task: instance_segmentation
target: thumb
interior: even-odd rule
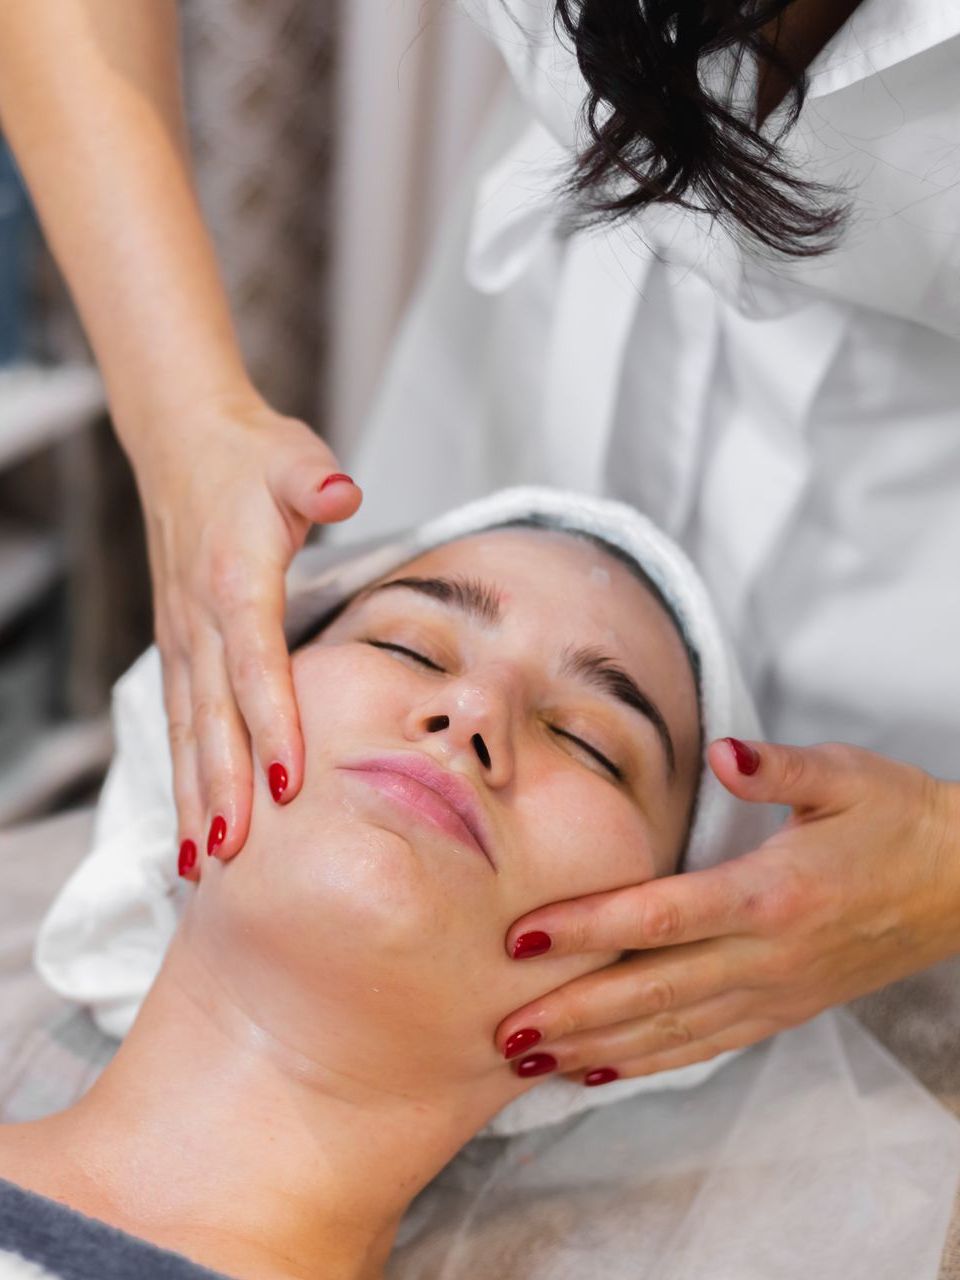
[[[312,523],[332,523],[344,520],[355,514],[362,500],[362,492],[350,476],[339,470],[337,463],[326,447],[321,446],[314,456],[304,457],[302,453],[293,461],[284,466],[274,482],[275,495]]]
[[[799,810],[830,809],[849,798],[851,782],[856,775],[852,760],[854,749],[832,744],[803,747],[771,743],[745,742],[732,737],[713,741],[708,750],[708,759],[715,776],[734,796],[751,802],[787,805]]]

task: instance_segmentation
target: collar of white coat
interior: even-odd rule
[[[475,205],[466,265],[468,278],[481,292],[499,293],[521,274],[543,240],[556,231],[563,204],[557,194],[578,143],[581,109],[587,90],[574,57],[554,31],[555,0],[460,0],[461,5],[481,24],[501,50],[517,87],[534,111],[534,119],[516,143],[482,178]],[[960,0],[865,0],[814,60],[808,71],[808,99],[830,95],[960,34]],[[655,210],[645,213],[645,239],[655,251]]]
[[[814,60],[808,70],[808,98],[816,98],[838,91],[871,75],[879,73],[960,33],[960,4],[955,0],[863,0],[860,6]]]
[[[884,70],[960,33],[960,5],[954,0],[863,0],[855,11],[818,54],[808,69],[808,97],[817,97],[840,90],[861,79]],[[551,107],[562,103],[576,113],[583,99],[583,84],[571,52],[558,40],[555,29],[556,0],[460,0],[461,7],[484,29],[500,49],[511,72],[523,92],[531,88],[535,76],[550,87],[540,107],[545,122],[561,141],[569,141],[569,111],[564,121]]]

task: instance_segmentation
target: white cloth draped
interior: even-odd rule
[[[458,9],[447,0],[349,0],[341,5],[336,142],[336,174],[331,274],[331,349],[329,366],[328,435],[335,449],[347,446],[357,435],[397,323],[480,120],[503,73],[496,53]]]
[[[553,38],[553,0],[465,0],[502,49],[516,87],[486,131],[394,351],[361,447],[350,461],[367,495],[352,536],[393,529],[505,483],[551,483],[628,500],[680,540],[703,572],[743,656],[771,736],[802,742],[838,738],[908,759],[942,776],[960,777],[960,607],[951,589],[960,542],[960,132],[956,69],[960,62],[960,6],[925,0],[867,0],[812,64],[809,99],[785,146],[802,174],[849,194],[853,210],[840,248],[819,258],[785,261],[751,252],[703,214],[657,206],[621,227],[565,234],[559,182],[571,165],[583,88],[573,57]]]

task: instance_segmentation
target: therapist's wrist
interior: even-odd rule
[[[149,467],[158,456],[186,451],[198,443],[207,427],[218,430],[225,424],[250,424],[273,412],[254,386],[240,362],[213,372],[208,369],[173,379],[173,385],[141,387],[128,395],[111,395],[111,409],[117,436],[138,477],[141,468]]]
[[[253,405],[262,405],[263,400],[253,384],[239,350],[216,346],[199,350],[196,359],[152,360],[145,367],[125,369],[121,374],[104,370],[111,412],[117,432],[125,449],[132,453],[156,432],[174,429],[178,421],[194,414],[218,410],[242,412]]]

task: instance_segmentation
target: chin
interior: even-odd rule
[[[262,937],[268,946],[304,956],[311,952],[373,947],[387,961],[422,953],[438,930],[454,939],[476,927],[477,904],[454,892],[448,874],[443,874],[443,858],[402,834],[360,816],[342,811],[324,821],[322,831],[317,829],[316,811],[290,812],[282,827],[282,841],[273,833],[257,832],[257,839],[226,867],[216,893],[221,924],[242,935]]]
[[[263,975],[282,973],[297,986],[356,1011],[389,1018],[394,998],[409,1018],[412,1007],[420,1007],[425,1019],[433,1009],[460,1007],[450,988],[470,993],[471,1019],[490,997],[489,975],[506,962],[502,938],[510,923],[496,894],[502,885],[481,854],[452,842],[446,833],[422,826],[363,789],[345,790],[334,775],[318,772],[308,790],[290,807],[256,807],[247,848],[199,889],[216,918],[218,953],[244,957],[244,982],[260,989]]]
[[[269,876],[224,876],[204,927],[214,929],[213,946],[222,963],[228,956],[231,979],[258,1009],[284,1008],[281,993],[293,991],[317,1015],[338,1009],[355,1026],[366,1021],[385,1032],[411,1034],[415,1028],[433,1037],[439,1026],[456,1028],[462,1036],[478,1035],[488,1021],[490,1036],[499,1018],[484,1018],[483,1011],[491,996],[490,971],[497,958],[502,960],[504,923],[479,914],[475,903],[464,904],[427,871],[428,859],[397,834],[362,823],[339,832],[336,844],[300,846],[281,875],[273,858]]]

